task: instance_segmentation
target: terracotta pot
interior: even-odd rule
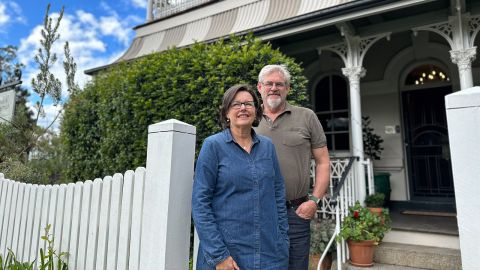
[[[322,254],[312,254],[310,255],[309,266],[309,270],[317,270],[318,263],[320,259],[321,255]],[[332,255],[331,253],[327,253],[327,254],[323,261],[322,262],[320,270],[329,270],[331,269],[332,261]]]
[[[383,208],[379,207],[369,207],[369,209],[372,214],[376,214],[377,216],[381,216]]]
[[[376,242],[373,240],[369,240],[359,241],[348,240],[347,242],[349,250],[350,258],[350,263],[355,266],[364,267],[369,267],[373,265],[373,259],[375,246]]]
[[[375,215],[379,216],[381,219],[381,224],[383,225],[385,222],[383,216],[382,218],[382,214],[383,208],[379,207],[369,207],[370,212]]]

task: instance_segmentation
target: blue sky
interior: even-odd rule
[[[81,87],[89,80],[89,76],[84,75],[84,70],[111,63],[123,54],[130,44],[135,34],[133,27],[145,22],[147,0],[107,0],[103,1],[73,0],[48,1],[40,0],[0,0],[0,47],[11,45],[19,47],[17,52],[19,61],[26,65],[23,71],[23,85],[30,89],[31,79],[39,72],[33,58],[40,44],[40,32],[48,3],[51,3],[50,13],[52,17],[57,16],[63,5],[65,9],[59,30],[60,38],[53,49],[59,58],[53,72],[62,82],[65,87],[63,65],[63,48],[65,41],[69,41],[72,54],[77,64],[76,80]],[[40,124],[45,125],[49,123],[61,106],[55,107],[47,100],[46,110],[47,116]],[[30,101],[31,105],[39,99],[33,92]],[[63,91],[63,100],[68,99],[67,91]],[[58,128],[58,123],[54,126]]]

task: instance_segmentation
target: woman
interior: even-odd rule
[[[286,211],[284,181],[281,175],[274,147],[270,139],[256,134],[251,126],[258,126],[263,113],[257,95],[246,85],[236,85],[227,90],[224,95],[220,115],[223,131],[205,139],[196,164],[192,201],[192,211],[195,224],[200,240],[200,244],[197,259],[197,270],[217,270],[288,269],[288,250],[289,242],[287,234],[288,227]]]

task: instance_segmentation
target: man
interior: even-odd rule
[[[325,134],[321,125],[315,113],[309,109],[290,105],[286,100],[287,95],[290,89],[290,74],[284,65],[267,65],[260,71],[257,88],[263,99],[263,117],[256,131],[260,134],[270,137],[274,144],[279,160],[281,172],[285,181],[290,244],[289,255],[289,270],[308,270],[308,264],[310,241],[310,221],[315,215],[320,198],[324,196],[329,184],[330,163]],[[310,187],[310,163],[312,155],[315,161],[315,183],[312,193],[308,194]]]

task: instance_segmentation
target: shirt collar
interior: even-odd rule
[[[285,103],[285,107],[283,111],[279,114],[281,115],[287,112],[290,113],[291,113],[293,106],[291,105],[286,101]],[[263,110],[263,115],[266,116],[264,108],[264,105],[263,104],[261,105]]]
[[[231,133],[231,132],[230,128],[225,128],[223,132],[225,136],[225,142],[227,143],[234,142],[234,139]],[[253,144],[255,144],[259,142],[259,139],[254,129],[252,127],[251,132],[252,140]]]

